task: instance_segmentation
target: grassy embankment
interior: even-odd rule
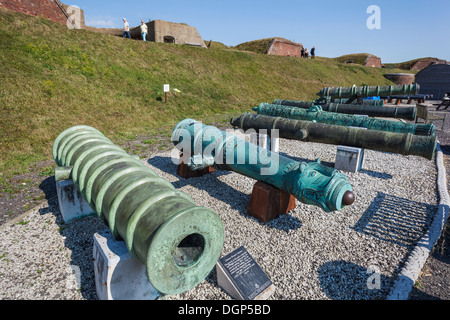
[[[420,58],[407,61],[398,63],[387,63],[385,64],[387,68],[394,69],[398,69],[403,70],[403,73],[406,69],[409,73],[415,73],[419,72],[417,70],[413,71],[410,70],[411,67],[419,60],[426,59],[430,59],[430,57],[423,57],[425,58]]]
[[[177,122],[189,117],[206,122],[225,122],[233,115],[245,112],[262,102],[270,102],[277,98],[301,100],[312,100],[316,98],[315,93],[325,86],[378,85],[393,84],[382,76],[385,70],[352,65],[345,65],[329,59],[310,60],[275,56],[224,49],[205,49],[178,45],[136,41],[80,30],[72,30],[43,18],[28,16],[0,8],[0,187],[10,177],[27,171],[33,163],[52,159],[51,153],[52,143],[59,133],[72,126],[81,124],[94,126],[116,143],[133,139],[139,135],[160,134],[170,136],[173,127]],[[164,101],[163,84],[179,89],[180,93],[170,92],[167,105]],[[145,142],[151,144],[153,140]]]

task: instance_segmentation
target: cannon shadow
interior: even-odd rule
[[[247,214],[247,210],[250,198],[250,195],[243,193],[217,178],[221,176],[231,174],[231,172],[225,171],[216,171],[201,177],[195,177],[187,179],[177,176],[177,165],[173,163],[171,157],[156,156],[146,161],[151,165],[165,172],[174,176],[179,177],[178,181],[172,183],[175,188],[179,189],[187,185],[192,186],[200,190],[206,191],[210,196],[229,205],[233,209],[237,211],[245,218],[252,219],[257,223],[263,225],[263,223],[251,216]],[[292,216],[289,214],[284,214],[277,218],[264,224],[268,227],[286,231],[298,229],[301,224],[298,218]]]
[[[357,231],[394,244],[405,247],[411,250],[414,245],[421,245],[421,239],[428,229],[431,223],[437,208],[432,205],[418,202],[379,192],[371,204],[358,221],[352,228]]]
[[[321,288],[328,297],[334,300],[383,300],[388,293],[394,279],[383,274],[375,268],[372,270],[370,266],[366,268],[356,264],[342,260],[338,260],[325,263],[318,268],[318,277]]]
[[[39,189],[43,192],[47,201],[50,201],[53,197],[57,196],[56,185],[55,176],[53,175],[49,177],[48,177],[41,181],[39,185]]]
[[[56,191],[55,181],[55,177],[53,176],[46,179],[41,183],[40,188],[44,192],[49,206],[39,209],[39,215],[53,214],[56,218],[56,223],[59,227],[59,231],[64,240],[64,246],[71,251],[70,258],[70,267],[74,273],[79,271],[79,290],[83,297],[88,300],[98,300],[95,287],[90,284],[95,283],[95,276],[93,256],[94,234],[109,228],[95,215],[85,217],[65,223],[60,212],[58,199]]]

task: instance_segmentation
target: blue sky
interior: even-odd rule
[[[183,23],[196,27],[203,39],[218,41],[230,46],[253,40],[272,37],[282,37],[302,44],[309,49],[315,45],[317,56],[332,57],[353,53],[370,53],[381,57],[384,63],[405,61],[428,56],[450,60],[450,42],[448,38],[450,31],[450,8],[448,0],[344,0],[340,1],[332,0],[262,0],[258,1],[234,0],[219,1],[209,0],[145,0],[123,1],[89,0],[64,0],[65,4],[78,6],[84,10],[87,25],[98,27],[122,27],[122,17],[127,18],[131,26],[138,26],[141,20],[164,20],[172,22]],[[367,9],[371,4],[380,7],[380,29],[369,29],[366,23],[373,13],[367,13]]]

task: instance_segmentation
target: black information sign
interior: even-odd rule
[[[271,286],[272,282],[244,247],[242,246],[222,258],[219,261],[220,266],[235,289],[236,289],[243,300],[253,300]]]

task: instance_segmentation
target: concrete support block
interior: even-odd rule
[[[276,152],[278,153],[279,151],[279,139],[278,137],[274,138],[276,137],[271,137],[270,140],[270,145],[271,151]]]
[[[262,148],[267,148],[268,144],[268,135],[264,134],[255,133],[251,133],[250,136],[250,143],[257,145]]]
[[[270,151],[275,152],[279,152],[279,138],[277,137],[272,138],[267,134],[251,133],[250,136],[250,143],[256,144],[257,145],[262,148],[267,149]]]
[[[62,215],[64,222],[67,223],[72,220],[95,214],[95,212],[83,198],[81,194],[76,187],[71,179],[66,180],[58,181],[56,183],[56,187],[60,211]]]
[[[147,278],[145,265],[141,263],[131,256],[127,249],[124,241],[117,241],[114,237],[109,229],[94,234],[94,244],[93,251],[96,291],[99,300],[155,300],[162,295],[150,283]]]
[[[362,169],[364,161],[364,149],[360,148],[344,146],[338,146],[337,151],[335,165],[335,169],[347,172],[354,172],[352,173],[358,172]]]

